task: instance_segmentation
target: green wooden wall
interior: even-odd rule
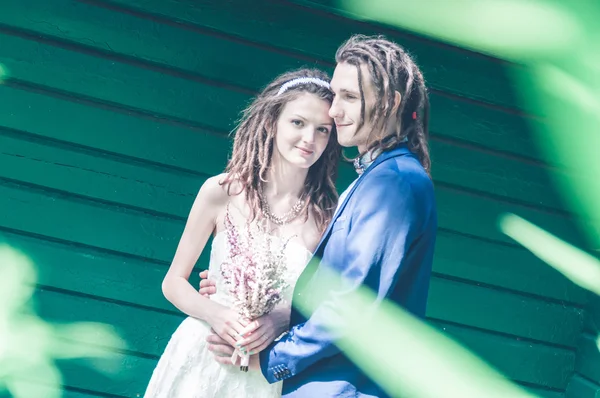
[[[566,397],[569,398],[600,398],[600,341],[598,336],[600,335],[600,297],[592,296],[589,301],[583,330],[579,340],[575,368],[576,372],[570,381],[568,385]]]
[[[332,72],[335,48],[352,33],[384,33],[410,49],[417,57],[432,90],[432,157],[439,212],[439,233],[428,313],[431,322],[470,348],[516,382],[546,397],[563,397],[577,365],[577,378],[600,380],[599,367],[590,360],[577,361],[577,347],[590,344],[591,332],[583,332],[587,295],[498,231],[497,216],[512,211],[577,244],[583,240],[550,182],[547,171],[555,165],[539,158],[529,128],[540,120],[522,109],[507,77],[518,66],[417,37],[348,19],[326,6],[289,1],[203,0],[4,0],[0,6],[0,62],[11,75],[0,87],[0,212],[0,237],[29,254],[39,267],[38,308],[42,316],[53,321],[96,321],[114,325],[128,343],[127,351],[105,346],[123,359],[119,377],[108,378],[93,372],[77,361],[60,361],[68,397],[134,397],[142,394],[153,367],[182,316],[161,296],[160,283],[170,261],[194,196],[204,179],[223,170],[229,150],[228,134],[240,110],[259,88],[280,72],[302,66],[317,66]],[[355,177],[351,168],[344,167],[338,184],[341,190]],[[198,267],[207,266],[207,253],[203,254]]]

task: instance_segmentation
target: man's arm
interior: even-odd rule
[[[316,281],[322,280],[324,267],[335,269],[342,276],[325,294],[308,320],[304,323],[293,327],[285,337],[260,353],[260,365],[265,378],[271,383],[294,376],[316,362],[339,352],[333,342],[351,332],[345,328],[340,314],[346,297],[362,286],[368,287],[378,294],[373,306],[374,311],[394,288],[406,264],[407,251],[420,232],[429,207],[423,202],[434,198],[421,197],[411,185],[410,180],[390,170],[384,170],[364,180],[354,193],[356,202],[349,217],[343,251],[336,253],[335,248],[325,251],[321,265],[313,277],[310,286]],[[321,288],[307,292],[313,298]],[[330,278],[324,283],[331,284]],[[326,326],[337,325],[333,329]]]

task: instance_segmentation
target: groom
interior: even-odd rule
[[[294,302],[323,291],[321,281],[330,269],[336,271],[345,282],[344,289],[330,286],[314,305],[314,310],[308,318],[293,308],[288,333],[261,352],[254,368],[260,368],[265,378],[271,383],[283,381],[283,397],[387,397],[386,393],[355,366],[335,345],[336,340],[352,330],[328,329],[324,326],[336,318],[346,297],[360,287],[370,288],[378,297],[371,307],[377,310],[382,300],[389,300],[418,317],[424,317],[429,286],[437,224],[437,219],[433,185],[429,175],[430,161],[427,142],[429,109],[428,95],[422,73],[409,55],[399,45],[380,37],[353,36],[338,49],[336,56],[337,64],[330,86],[335,95],[329,115],[335,120],[339,143],[345,147],[357,147],[362,155],[354,161],[359,176],[341,196],[337,211],[314,254],[320,265],[315,270],[308,267],[298,282],[294,294]],[[209,282],[203,281],[201,293],[210,293]],[[213,347],[222,343],[216,335],[210,338]]]

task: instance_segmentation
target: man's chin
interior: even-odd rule
[[[339,135],[338,137],[338,141],[339,145],[340,145],[346,148],[354,147],[357,145],[354,143],[350,140],[346,140],[340,139]]]

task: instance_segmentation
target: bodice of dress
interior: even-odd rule
[[[229,293],[229,287],[226,283],[221,271],[221,265],[228,259],[230,247],[228,243],[228,237],[227,230],[223,230],[216,235],[213,239],[210,257],[209,270],[209,279],[214,280],[216,285],[216,293],[210,298],[225,306],[232,307],[233,303],[231,295]],[[290,302],[294,287],[297,280],[312,256],[312,253],[304,247],[293,241],[288,241],[284,250],[285,274],[285,279],[289,287],[285,291],[284,302],[277,306],[283,305],[291,306]],[[273,245],[273,250],[279,249],[283,243],[283,238],[276,236],[270,235]],[[237,229],[237,233],[244,234],[245,232],[243,228],[232,227]]]

